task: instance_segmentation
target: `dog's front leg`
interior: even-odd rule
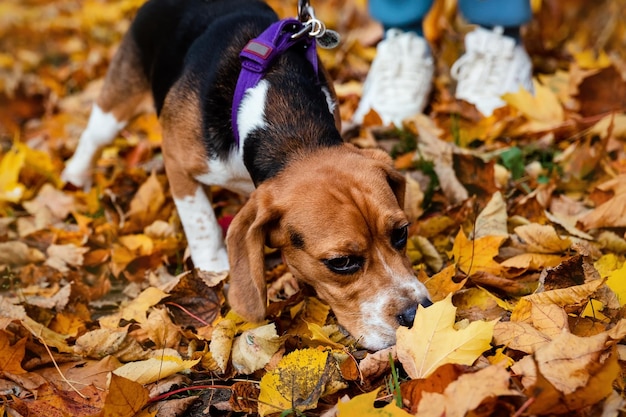
[[[173,197],[184,229],[194,265],[201,270],[217,272],[225,271],[229,269],[228,257],[223,238],[222,230],[218,223],[210,201],[202,186],[196,183],[196,189],[194,194],[181,197]],[[174,181],[170,180],[173,194],[176,195]]]

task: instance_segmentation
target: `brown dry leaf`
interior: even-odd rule
[[[234,383],[231,387],[233,393],[228,401],[234,412],[254,413],[258,413],[258,405],[256,400],[258,397],[260,391],[256,383],[244,381],[239,381]]]
[[[530,323],[508,322],[498,322],[494,329],[494,344],[499,345],[503,345],[508,348],[513,349],[530,354],[534,353],[537,349],[552,340],[548,336],[536,329]]]
[[[217,364],[221,373],[225,373],[227,368],[236,331],[236,324],[234,321],[227,319],[221,319],[215,326],[211,335],[210,350],[213,359]]]
[[[82,335],[76,340],[74,347],[75,353],[89,358],[100,359],[109,356],[113,356],[124,361],[129,361],[143,359],[148,355],[148,352],[144,351],[137,341],[129,336],[126,328],[108,329],[104,328],[93,330]]]
[[[474,239],[490,236],[508,236],[506,203],[503,198],[501,192],[495,192],[485,207],[479,214],[476,219],[473,236]]]
[[[550,254],[557,253],[561,253],[569,249],[572,243],[569,238],[561,238],[553,227],[548,225],[542,225],[534,223],[527,225],[519,226],[514,229],[515,233],[522,239],[525,244],[528,251],[534,253]]]
[[[397,331],[397,350],[398,358],[409,376],[413,378],[426,378],[440,366],[449,363],[471,365],[486,350],[490,348],[490,342],[492,338],[495,321],[489,322],[473,322],[460,330],[454,329],[456,307],[452,306],[451,295],[445,299],[435,303],[426,309],[419,305],[412,329],[400,326]]]
[[[77,267],[83,265],[83,255],[90,250],[86,247],[78,247],[73,244],[58,245],[54,244],[49,246],[46,252],[48,257],[46,260],[45,264],[54,268],[62,272],[67,272],[70,270],[69,266]]]
[[[383,374],[389,371],[391,365],[390,362],[390,354],[393,361],[397,360],[397,356],[396,345],[392,346],[392,347],[380,350],[376,352],[370,353],[362,360],[358,364],[359,371],[364,379],[375,379],[379,377]]]
[[[154,171],[148,179],[139,188],[130,204],[130,209],[128,213],[128,218],[129,222],[135,225],[140,230],[149,225],[155,220],[159,212],[165,201],[164,191]]]
[[[67,305],[69,301],[72,289],[72,284],[66,284],[52,294],[37,295],[29,296],[31,295],[25,297],[28,304],[32,306],[37,306],[42,308],[53,309],[57,311],[63,310]]]
[[[25,349],[27,338],[23,338],[16,341],[11,345],[11,336],[6,332],[0,329],[0,371],[3,372],[15,374],[22,374],[27,372],[20,366],[25,355]]]
[[[555,304],[533,304],[531,308],[531,320],[534,327],[551,338],[558,336],[565,331],[569,331],[568,320],[568,316],[564,309]]]
[[[44,261],[46,258],[41,252],[36,249],[28,247],[25,243],[18,241],[11,241],[7,242],[0,242],[0,264],[15,266],[38,263]]]
[[[111,376],[111,380],[102,413],[102,417],[118,417],[133,416],[143,408],[148,403],[149,397],[148,390],[139,383],[117,375],[114,372]]]
[[[511,321],[524,322],[528,322],[531,320],[533,304],[540,304],[545,305],[554,304],[561,307],[582,304],[605,283],[603,280],[595,280],[584,284],[566,288],[540,292],[526,296],[519,300],[512,313],[511,317]]]
[[[88,386],[82,389],[81,392],[69,391],[62,391],[51,384],[46,384],[37,390],[37,397],[22,399],[13,396],[14,402],[10,407],[21,415],[40,416],[59,416],[92,417],[100,412],[104,402],[102,393],[94,387]]]
[[[428,392],[438,393],[442,394],[447,386],[458,378],[463,373],[460,366],[453,364],[447,364],[441,366],[432,374],[428,378],[422,379],[414,379],[402,382],[400,386],[404,404],[408,406],[411,414],[415,414],[422,397],[423,393]]]
[[[562,256],[553,254],[537,253],[523,253],[507,259],[501,263],[502,268],[507,268],[527,270],[542,270],[546,268],[555,267],[559,265],[564,260]]]
[[[155,308],[149,313],[148,318],[145,322],[141,324],[141,329],[152,342],[154,342],[157,348],[175,348],[179,344],[181,337],[181,331],[179,327],[173,323],[165,308]]]
[[[272,357],[278,350],[282,343],[281,339],[277,334],[275,324],[271,323],[257,328],[245,331],[234,340],[232,350],[232,360],[233,366],[237,372],[248,375],[262,368],[267,365]]]
[[[423,158],[434,163],[434,169],[437,175],[442,190],[451,203],[456,204],[466,200],[469,196],[468,192],[463,186],[457,177],[453,167],[453,146],[439,138],[439,130],[430,119],[423,115],[418,115],[405,121],[406,127],[417,134],[420,139],[418,145],[419,151],[415,155],[415,159]]]
[[[417,414],[421,417],[440,417],[444,415],[448,417],[463,417],[477,408],[485,399],[501,396],[520,396],[518,392],[509,388],[510,375],[506,369],[498,365],[491,365],[474,373],[461,375],[458,379],[447,386],[442,394],[425,392],[419,404]]]

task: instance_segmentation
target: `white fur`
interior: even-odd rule
[[[195,179],[200,182],[207,185],[216,185],[225,188],[242,195],[249,195],[254,189],[254,185],[248,172],[243,162],[242,153],[237,149],[233,149],[230,153],[227,159],[223,160],[219,158],[211,159],[207,160],[208,172],[204,174],[196,176]]]
[[[67,162],[64,170],[61,175],[62,180],[73,184],[80,187],[88,185],[91,180],[91,171],[95,161],[95,156],[102,147],[112,142],[120,131],[126,124],[126,122],[117,120],[113,114],[104,112],[97,104],[94,104],[86,128],[81,135],[77,149],[71,159]]]
[[[217,222],[212,206],[206,194],[200,185],[198,186],[194,195],[179,199],[174,198],[178,213],[182,223],[189,246],[195,267],[205,271],[219,272],[228,270],[229,266],[227,252],[224,244],[222,230]]]
[[[237,119],[239,135],[239,146],[231,151],[226,160],[218,158],[207,160],[208,173],[194,177],[200,182],[209,185],[217,185],[244,195],[249,195],[254,189],[254,185],[243,161],[243,148],[247,137],[255,129],[262,128],[266,125],[265,116],[266,101],[269,84],[266,80],[262,80],[254,87],[247,90],[240,104],[237,114]]]
[[[328,88],[324,87],[321,87],[322,91],[326,97],[326,101],[328,106],[329,111],[333,116],[335,111],[337,104],[333,98],[333,97]]]
[[[368,333],[361,335],[357,335],[362,337],[361,343],[369,349],[378,350],[395,343],[397,323],[394,316],[391,323],[386,321],[385,317],[382,313],[386,306],[398,303],[397,296],[399,289],[409,289],[416,304],[421,300],[428,298],[428,292],[422,283],[412,274],[408,275],[394,273],[393,269],[386,263],[383,254],[378,250],[377,255],[387,275],[391,279],[390,290],[378,292],[375,297],[362,303],[360,307],[361,319],[367,326]]]
[[[240,104],[237,114],[237,122],[240,139],[239,148],[242,153],[246,137],[255,129],[260,128],[266,125],[265,116],[265,112],[267,93],[269,89],[269,82],[263,79],[254,87],[247,90]]]

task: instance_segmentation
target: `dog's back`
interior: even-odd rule
[[[203,73],[215,73],[211,70],[218,63],[213,59],[202,59],[207,56],[234,55],[225,53],[228,47],[240,51],[250,37],[257,34],[278,18],[273,10],[263,2],[255,0],[150,0],[140,8],[133,22],[128,35],[133,37],[140,52],[141,65],[145,75],[151,86],[157,112],[160,113],[167,92],[181,75],[184,66],[190,61],[199,61],[206,66]],[[241,33],[233,40],[232,33]],[[237,60],[232,65],[239,65]]]

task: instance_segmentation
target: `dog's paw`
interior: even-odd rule
[[[62,172],[60,177],[63,182],[71,184],[79,188],[90,188],[92,179],[92,175],[91,170],[89,165],[82,163],[75,158],[71,158],[67,163],[65,168]]]

